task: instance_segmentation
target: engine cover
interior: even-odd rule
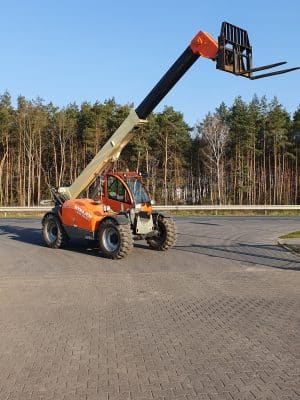
[[[70,227],[81,229],[87,231],[93,232],[97,230],[100,223],[104,218],[110,215],[116,215],[112,210],[107,210],[107,206],[104,205],[91,199],[85,198],[87,199],[81,199],[69,200],[64,203],[62,207],[62,216],[61,216],[63,225]]]

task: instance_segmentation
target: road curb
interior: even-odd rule
[[[300,253],[300,240],[298,239],[278,239],[278,245],[284,248],[297,254],[298,256]]]

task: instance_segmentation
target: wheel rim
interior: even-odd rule
[[[58,229],[57,224],[53,221],[49,221],[47,227],[46,234],[47,232],[47,237],[50,243],[54,243],[57,239],[58,235]]]
[[[106,228],[103,235],[103,243],[108,252],[112,252],[116,251],[119,247],[120,239],[119,234],[116,228],[112,227],[108,227],[110,228]]]

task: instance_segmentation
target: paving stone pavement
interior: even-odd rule
[[[50,250],[41,246],[38,220],[0,220],[1,233],[0,238],[0,400],[191,400],[198,399],[213,400],[300,399],[299,327],[300,293],[300,257],[275,245],[278,234],[293,230],[298,224],[298,219],[252,218],[178,218],[178,244],[170,252],[160,253],[148,250],[143,244],[137,246],[127,258],[116,262],[105,259],[75,244],[68,250]]]

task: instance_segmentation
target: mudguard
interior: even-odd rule
[[[42,219],[42,225],[44,221],[47,216],[52,214],[53,215],[57,216],[61,221],[61,207],[62,206],[58,205],[54,207],[50,211],[45,214]]]
[[[171,218],[173,217],[169,214],[165,212],[161,211],[157,210],[159,211],[156,211],[152,212],[153,219],[154,219],[160,216],[164,218]]]
[[[121,214],[118,214],[114,215],[110,215],[106,218],[102,220],[111,219],[115,221],[118,225],[124,225],[129,224],[129,219],[125,216],[127,215]]]

